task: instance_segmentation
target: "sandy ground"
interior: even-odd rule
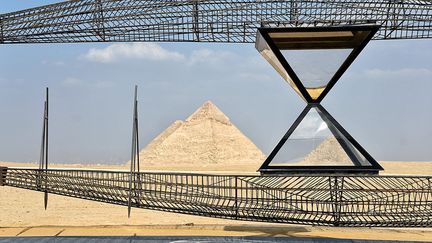
[[[50,195],[48,209],[43,210],[43,193],[8,187],[0,187],[0,236],[74,235],[147,235],[151,236],[162,235],[171,235],[175,236],[186,235],[192,236],[196,235],[209,236],[223,235],[232,236],[281,236],[304,237],[317,237],[369,239],[406,240],[432,241],[432,229],[396,229],[342,228],[302,226],[247,222],[194,216],[139,209],[132,209],[131,219],[127,217],[127,208],[120,206],[54,195]],[[386,169],[385,174],[414,174],[432,175],[432,162],[381,162]],[[118,166],[96,165],[89,166],[67,165],[52,165],[51,168],[58,167],[63,168],[126,169],[126,166]],[[28,164],[0,162],[0,166],[17,167],[37,167],[37,164]],[[198,169],[190,166],[175,168],[153,168],[160,170],[168,169],[173,170],[187,170]],[[244,169],[243,173],[254,173],[254,169],[241,168],[237,171]]]

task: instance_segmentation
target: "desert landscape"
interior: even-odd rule
[[[342,238],[361,239],[413,240],[426,241],[432,239],[432,229],[425,229],[338,228],[249,222],[194,216],[141,209],[133,209],[129,219],[126,207],[54,195],[49,195],[49,203],[46,211],[43,205],[43,193],[9,187],[0,187],[0,236],[36,236],[113,235],[139,235],[156,236],[160,235],[183,236],[276,236]],[[184,121],[176,121],[140,151],[142,171],[175,171],[202,172],[214,174],[254,174],[266,156],[211,102],[207,102]],[[386,169],[380,174],[387,175],[432,175],[432,162],[407,162],[383,161],[379,163]],[[129,166],[127,162],[119,165],[83,164],[50,164],[49,168],[78,169],[119,170],[129,171]],[[38,163],[0,162],[0,166],[12,167],[38,168]],[[318,150],[330,149],[333,140],[323,142],[317,151],[312,151],[308,158],[314,157]],[[333,152],[334,156],[340,156]]]

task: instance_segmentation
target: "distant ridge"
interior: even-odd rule
[[[201,165],[205,166],[214,165],[225,167],[234,166],[237,164],[251,164],[251,170],[257,170],[265,157],[263,153],[237,128],[233,125],[227,116],[215,105],[211,102],[207,101],[190,116],[184,121],[177,120],[145,147],[140,153],[140,158],[143,169],[148,165],[163,165],[194,164],[198,167]]]

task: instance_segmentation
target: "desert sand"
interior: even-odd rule
[[[48,210],[44,210],[42,193],[28,190],[6,187],[0,187],[0,236],[51,236],[102,235],[193,236],[271,236],[314,237],[364,239],[411,240],[423,241],[432,239],[432,229],[389,229],[347,228],[317,227],[296,225],[260,223],[201,217],[140,209],[132,209],[131,219],[127,217],[126,207],[54,195],[49,195]],[[264,155],[245,135],[241,133],[217,107],[208,101],[188,118],[184,121],[177,121],[158,136],[140,152],[142,171],[177,171],[238,174],[258,174],[256,171],[264,159]],[[432,162],[381,162],[385,170],[382,174],[427,175],[432,175]],[[128,170],[127,162],[120,165],[110,165],[50,164],[48,168],[119,170]],[[15,167],[38,168],[37,163],[0,162],[0,166]]]

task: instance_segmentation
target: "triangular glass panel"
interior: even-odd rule
[[[359,171],[375,173],[382,169],[379,165],[320,105],[308,105],[264,163],[260,170],[262,172],[299,172],[297,171],[317,173],[321,170],[335,172],[339,170],[346,171]]]
[[[304,86],[306,90],[313,100],[317,100],[340,67],[354,49],[312,49],[310,50],[281,50],[282,54]]]
[[[379,26],[373,25],[366,25],[363,26],[321,27],[285,28],[260,28],[257,33],[256,48],[264,57],[303,99],[309,103],[313,102],[315,103],[320,102],[341,76],[357,56],[379,28]]]
[[[287,71],[281,63],[280,60],[275,54],[272,50],[268,43],[261,34],[259,31],[257,34],[256,48],[261,54],[270,64],[279,74],[299,95],[301,97],[306,100],[302,93],[299,89],[297,85],[288,73]]]

